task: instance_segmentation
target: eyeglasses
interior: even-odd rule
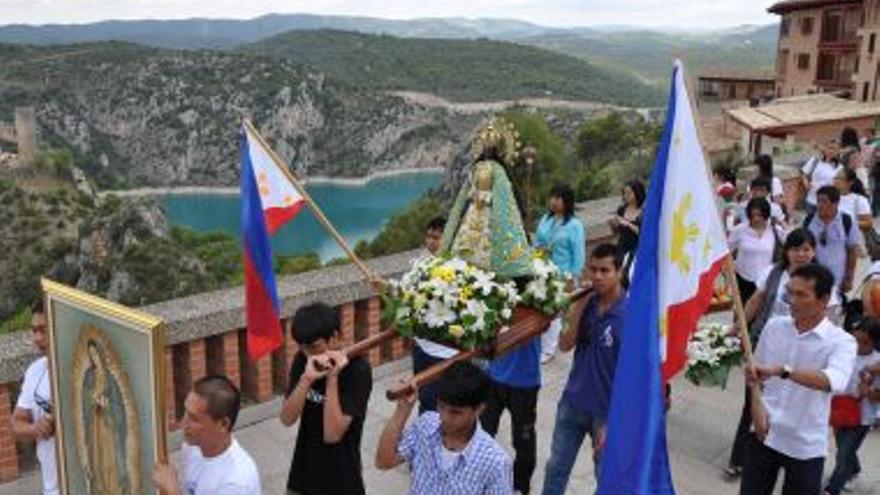
[[[52,414],[53,410],[53,406],[51,402],[47,399],[39,395],[35,391],[34,396],[34,401],[38,407],[43,410],[47,414]]]

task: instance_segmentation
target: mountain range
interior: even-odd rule
[[[155,47],[181,49],[232,49],[270,38],[289,31],[340,30],[369,34],[382,34],[401,38],[488,39],[513,42],[545,48],[584,59],[609,68],[625,71],[653,84],[665,85],[671,56],[681,54],[693,71],[711,65],[745,68],[772,68],[775,56],[778,25],[755,26],[751,25],[696,32],[673,29],[655,30],[626,26],[602,26],[567,28],[553,28],[517,20],[501,19],[430,18],[407,20],[395,20],[365,17],[300,14],[271,14],[247,20],[209,19],[107,21],[78,25],[0,25],[0,43],[61,44],[114,40],[131,42]]]

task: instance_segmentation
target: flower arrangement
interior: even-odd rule
[[[730,334],[728,326],[718,323],[707,323],[699,326],[691,338],[688,347],[688,366],[685,376],[693,383],[697,385],[726,387],[730,369],[740,364],[742,357],[741,339],[737,336]]]
[[[542,312],[549,316],[554,316],[567,310],[570,305],[568,289],[571,279],[569,275],[564,273],[551,261],[547,258],[544,252],[536,250],[532,262],[535,277],[526,282],[521,291],[521,298],[522,304]]]
[[[512,316],[514,308],[520,299],[516,286],[513,282],[497,280],[495,274],[480,269],[456,257],[445,255],[437,257],[427,257],[416,260],[411,269],[398,281],[391,282],[385,301],[385,319],[394,325],[401,335],[422,337],[441,342],[446,342],[465,349],[472,349],[491,342],[503,326]]]

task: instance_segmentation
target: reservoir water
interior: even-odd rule
[[[374,178],[365,184],[355,185],[332,183],[321,183],[305,186],[309,193],[352,248],[361,240],[371,240],[376,237],[388,220],[426,192],[441,185],[443,180],[443,172],[416,173]],[[203,232],[221,230],[240,236],[239,199],[238,195],[222,194],[167,194],[160,198],[170,222],[175,225],[183,225]],[[308,208],[304,208],[297,218],[277,232],[273,238],[273,253],[288,255],[314,252],[324,261],[343,256],[343,251],[319,223]]]

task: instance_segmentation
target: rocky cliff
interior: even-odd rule
[[[35,105],[41,141],[48,146],[72,149],[77,165],[102,188],[126,188],[142,186],[237,186],[238,179],[237,133],[242,116],[250,117],[277,152],[301,174],[353,177],[383,170],[446,166],[462,153],[475,128],[493,112],[491,105],[478,112],[449,105],[427,104],[389,92],[354,88],[290,61],[263,58],[255,55],[205,51],[191,52],[152,49],[123,43],[103,43],[58,47],[0,46],[0,121],[7,120],[17,105]],[[581,112],[586,117],[596,110],[592,107]]]

